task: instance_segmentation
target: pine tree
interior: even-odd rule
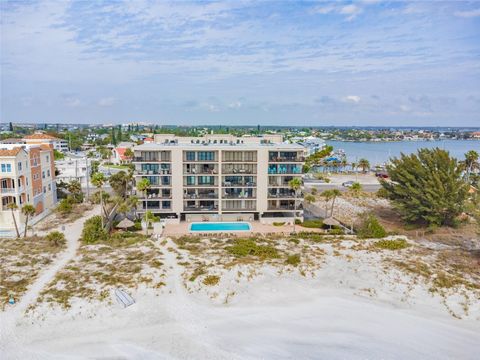
[[[468,187],[462,178],[463,167],[456,159],[451,157],[447,151],[435,147],[435,149],[420,149],[417,154],[406,155],[402,154],[400,158],[394,158],[391,165],[386,167],[391,181],[382,181],[382,186],[386,191],[387,196],[406,222],[413,223],[422,223],[438,225],[455,225],[457,216],[462,213],[468,194]]]
[[[9,131],[12,132],[14,131],[13,123],[11,121],[9,124]]]

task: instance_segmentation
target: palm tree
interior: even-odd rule
[[[29,204],[27,204],[23,206],[21,210],[24,215],[26,216],[25,223],[24,238],[25,238],[27,234],[28,222],[30,217],[34,215],[36,211],[35,210],[34,206]]]
[[[325,217],[328,217],[328,202],[332,199],[333,195],[332,190],[326,190],[321,193],[321,196],[325,198]]]
[[[101,219],[102,229],[104,225],[104,214],[105,210],[103,206],[103,192],[102,188],[104,184],[106,181],[106,179],[103,173],[98,172],[92,175],[92,184],[100,190],[101,213]]]
[[[20,235],[16,219],[14,212],[14,211],[18,209],[18,207],[16,203],[14,202],[10,202],[12,203],[7,204],[7,209],[10,209],[11,211],[12,216],[16,232],[16,237],[19,238],[20,236]]]
[[[124,156],[129,160],[133,159],[134,153],[131,148],[127,148],[124,153]]]
[[[472,171],[472,170],[477,169],[480,167],[480,165],[478,161],[479,159],[479,155],[476,151],[472,150],[469,150],[465,155],[465,159],[463,162],[463,164],[465,168],[465,179],[468,181],[470,179],[470,175]]]
[[[293,232],[295,232],[295,226],[297,211],[297,201],[298,191],[301,187],[302,183],[300,178],[293,178],[293,179],[289,181],[288,186],[289,184],[290,189],[294,191],[295,198],[294,199],[294,215]]]
[[[364,158],[363,158],[359,160],[358,165],[362,170],[365,174],[370,167],[370,164],[368,160]]]
[[[341,191],[337,189],[333,189],[331,190],[332,194],[332,199],[331,214],[330,216],[333,217],[333,213],[334,209],[335,201],[337,197],[341,196]]]
[[[144,193],[144,197],[146,198],[145,205],[145,219],[147,223],[146,235],[147,234],[148,236],[148,223],[147,218],[148,206],[148,202],[147,191],[150,187],[151,186],[150,181],[146,178],[142,178],[137,184],[137,189],[142,192]]]

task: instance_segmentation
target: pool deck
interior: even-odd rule
[[[251,231],[225,231],[224,233],[234,234],[238,236],[243,236],[247,234],[257,233],[266,234],[273,234],[271,233],[280,234],[290,234],[293,230],[293,225],[286,225],[278,226],[263,224],[258,221],[251,221]],[[211,233],[207,231],[190,232],[189,228],[191,223],[187,222],[182,222],[179,224],[167,224],[163,232],[163,236],[178,236],[190,234],[195,235],[195,233],[201,234],[206,233]],[[323,233],[323,230],[320,229],[306,228],[296,225],[296,231],[320,232]],[[220,233],[213,230],[212,235]]]

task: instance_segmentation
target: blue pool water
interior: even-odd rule
[[[192,223],[190,226],[190,231],[195,232],[217,232],[226,231],[224,232],[233,231],[250,231],[251,227],[249,223],[245,222],[202,222],[200,223]]]

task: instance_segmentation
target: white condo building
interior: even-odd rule
[[[203,137],[179,137],[167,134],[156,135],[153,143],[136,146],[134,150],[135,177],[137,182],[146,177],[151,185],[146,193],[136,191],[140,201],[138,212],[149,210],[158,216],[190,221],[256,220],[271,221],[286,221],[278,218],[293,218],[295,206],[295,195],[288,182],[294,178],[301,178],[305,148],[297,144],[284,144],[281,135],[266,135],[258,137],[225,135],[207,135]],[[297,199],[297,216],[302,217],[300,193]]]

